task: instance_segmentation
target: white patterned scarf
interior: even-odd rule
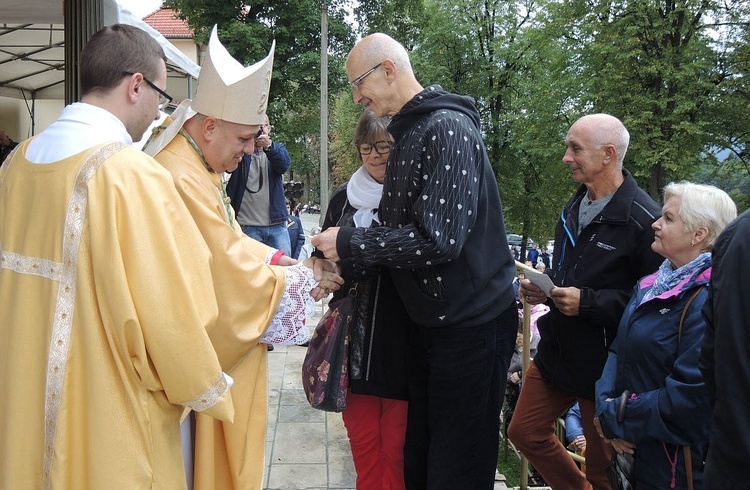
[[[690,262],[676,269],[675,270],[668,258],[664,261],[657,272],[657,276],[651,289],[643,297],[641,304],[675,287],[684,279],[691,276],[696,275],[706,269],[711,265],[711,252],[704,252]]]
[[[347,198],[350,204],[357,210],[354,216],[354,222],[356,227],[371,227],[373,220],[380,223],[377,213],[382,194],[383,185],[379,183],[366,171],[364,166],[361,166],[352,176],[347,185]]]

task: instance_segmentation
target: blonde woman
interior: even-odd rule
[[[706,286],[711,276],[711,252],[715,239],[736,216],[736,205],[726,193],[712,186],[683,182],[669,184],[665,189],[663,215],[652,226],[656,234],[651,249],[666,258],[658,271],[639,280],[625,310],[601,377],[596,385],[596,426],[601,436],[611,443],[615,451],[634,455],[634,480],[637,489],[687,489],[687,475],[683,446],[690,446],[694,490],[702,489],[702,465],[708,440],[711,414],[709,394],[698,366],[698,359],[706,326],[701,310],[708,296]]]

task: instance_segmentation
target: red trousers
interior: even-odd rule
[[[533,361],[523,379],[523,384],[515,410],[508,429],[508,437],[543,477],[547,484],[556,490],[592,490],[612,490],[606,475],[605,469],[612,455],[612,447],[600,438],[593,425],[595,406],[594,401],[576,397],[559,390],[544,379]],[[555,434],[555,423],[577,400],[579,404],[586,443],[586,475],[581,472]]]
[[[347,396],[347,408],[341,413],[348,433],[355,467],[357,473],[356,486],[357,490],[405,490],[404,475],[404,459],[403,448],[405,439],[408,401],[404,401],[365,395],[359,395],[349,392]]]

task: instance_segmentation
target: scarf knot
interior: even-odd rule
[[[707,268],[711,265],[711,252],[704,252],[688,263],[676,269],[667,258],[658,269],[656,278],[652,287],[644,296],[641,304],[674,288],[682,281],[686,278],[695,276]]]
[[[352,206],[357,209],[353,218],[356,227],[370,227],[374,221],[381,224],[377,214],[382,194],[383,185],[379,183],[361,166],[352,176],[347,185],[347,199]]]

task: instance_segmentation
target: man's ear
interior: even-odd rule
[[[206,141],[211,141],[215,138],[218,125],[218,121],[215,117],[208,116],[203,119],[201,125],[201,129],[203,136]]]
[[[607,164],[613,163],[617,161],[617,152],[615,147],[611,144],[607,144],[602,147],[604,154],[604,163]]]
[[[382,69],[387,81],[390,82],[396,78],[397,68],[394,62],[391,59],[387,58],[382,62]]]
[[[142,76],[139,72],[127,78],[127,95],[131,103],[136,103],[140,95],[144,85]]]

